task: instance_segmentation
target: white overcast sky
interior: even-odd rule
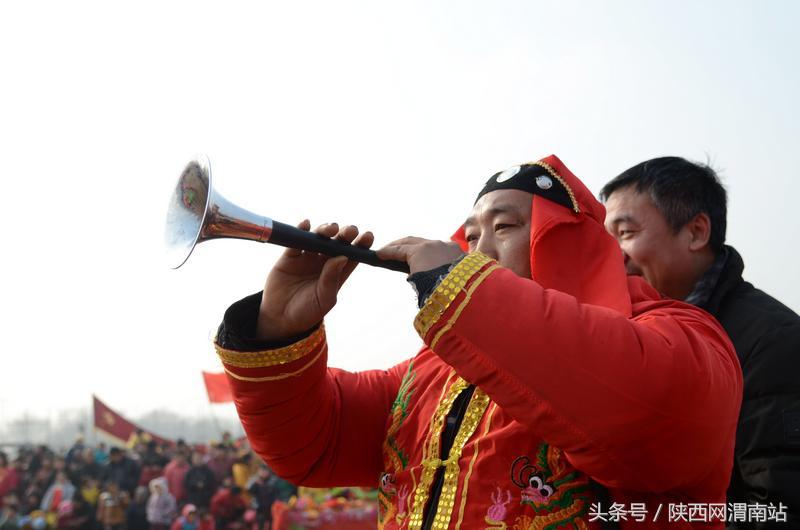
[[[0,6],[0,168],[5,199],[2,204],[0,424],[23,414],[56,417],[61,411],[88,406],[92,392],[129,416],[160,408],[198,416],[209,412],[199,371],[220,369],[210,339],[228,304],[259,289],[279,249],[235,240],[204,244],[180,271],[169,270],[162,262],[164,209],[177,176],[194,153],[208,153],[220,192],[245,207],[284,222],[336,220],[374,230],[379,245],[407,234],[446,239],[467,214],[477,191],[492,172],[555,152],[594,191],[619,172],[646,158],[671,154],[711,162],[720,171],[730,195],[728,239],[746,257],[745,277],[798,311],[798,216],[800,133],[800,4],[791,1],[397,2],[340,0],[280,2],[3,2]],[[361,266],[328,319],[331,364],[350,369],[387,367],[415,353],[420,343],[412,328],[416,301],[402,274]]]

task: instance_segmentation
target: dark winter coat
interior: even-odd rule
[[[205,465],[193,466],[187,471],[184,480],[184,484],[186,491],[186,498],[188,502],[198,507],[209,507],[210,501],[217,488],[216,479],[212,471]]]
[[[137,486],[140,474],[140,469],[134,461],[127,457],[124,457],[116,462],[110,460],[103,475],[103,481],[113,481],[124,491],[131,495]]]
[[[744,262],[733,247],[727,247],[728,258],[709,300],[701,306],[717,318],[730,336],[742,367],[744,379],[744,392],[737,432],[733,471],[727,501],[754,504],[782,503],[787,507],[788,523],[738,523],[728,528],[800,528],[800,317],[782,303],[743,280]]]

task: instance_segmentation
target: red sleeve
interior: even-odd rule
[[[383,464],[381,449],[391,405],[396,396],[402,375],[407,369],[407,362],[388,370],[376,370],[354,373],[326,367],[327,347],[323,326],[310,336],[285,348],[260,352],[238,352],[217,347],[231,385],[237,410],[252,447],[269,465],[277,475],[297,485],[316,487],[347,486],[373,486],[377,483]]]
[[[607,486],[656,492],[708,482],[709,474],[729,471],[742,388],[741,371],[732,346],[719,325],[703,311],[678,302],[653,302],[650,309],[631,318],[604,307],[578,303],[573,296],[543,288],[534,281],[521,278],[477,252],[464,259],[441,283],[418,315],[415,324],[425,343],[467,380],[481,388],[516,420],[529,425],[547,441],[563,449],[575,466]]]

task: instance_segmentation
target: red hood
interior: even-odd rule
[[[627,316],[631,316],[631,302],[622,253],[617,243],[604,229],[605,208],[573,173],[554,154],[533,163],[542,166],[565,187],[573,203],[572,210],[538,195],[533,195],[530,243],[530,256],[532,279],[544,287],[567,293],[575,297],[579,302],[603,306],[619,311]],[[466,252],[467,248],[463,225],[452,237]]]

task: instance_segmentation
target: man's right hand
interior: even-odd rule
[[[358,263],[343,256],[333,258],[315,253],[288,248],[275,264],[268,276],[262,296],[257,326],[257,338],[266,341],[280,341],[299,335],[317,325],[335,305],[338,292]],[[372,245],[375,236],[370,232],[359,234],[357,227],[351,225],[341,228],[335,223],[320,225],[314,232],[340,241],[366,248]],[[297,227],[308,232],[310,228],[310,220],[304,220]]]

